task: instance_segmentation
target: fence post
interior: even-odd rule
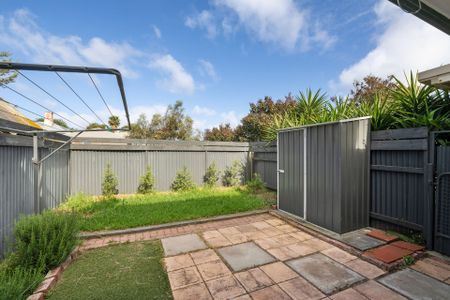
[[[33,159],[32,157],[34,176],[34,211],[36,214],[40,213],[40,198],[41,176],[41,165],[39,162],[39,142],[37,134],[34,134],[33,137]]]

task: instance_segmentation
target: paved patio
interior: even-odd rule
[[[116,243],[153,239],[161,239],[166,256],[164,261],[175,300],[188,299],[361,299],[447,299],[450,294],[450,265],[441,259],[430,257],[416,262],[413,266],[389,274],[375,265],[345,251],[320,238],[290,224],[270,214],[260,214],[244,217],[165,229],[89,240],[84,243],[83,249],[94,248]]]

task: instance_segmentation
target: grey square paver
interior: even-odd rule
[[[297,259],[292,260],[287,262],[288,265],[297,272],[313,284],[323,292],[330,295],[333,291],[338,290],[364,279],[362,276],[322,254],[317,253],[312,255]]]
[[[275,261],[275,260],[272,256],[252,242],[249,242],[241,244],[225,247],[218,250],[218,251],[225,261],[231,267],[234,272],[239,271],[261,265],[269,263]]]
[[[171,256],[198,250],[205,249],[207,248],[206,244],[203,242],[197,234],[187,234],[173,237],[165,238],[161,240],[164,250],[165,256]]]
[[[364,234],[359,232],[354,232],[356,233],[351,233],[340,238],[340,240],[347,244],[348,244],[362,251],[364,251],[384,244],[386,243],[382,241],[368,236]]]
[[[378,281],[407,297],[413,299],[431,299],[435,300],[442,299],[449,299],[450,291],[450,286],[433,278],[408,268],[388,275],[382,278]]]

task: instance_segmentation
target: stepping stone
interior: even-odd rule
[[[424,250],[424,246],[419,245],[403,241],[397,241],[390,244],[390,245],[401,248],[413,251],[413,252],[420,251]]]
[[[165,238],[161,240],[164,250],[165,256],[171,256],[190,252],[207,248],[206,244],[203,242],[197,234],[187,234],[173,237]]]
[[[427,299],[440,300],[449,299],[450,291],[450,286],[433,278],[408,268],[386,276],[379,280],[378,281],[392,289],[411,299]]]
[[[385,245],[377,248],[368,250],[365,254],[366,255],[388,264],[392,263],[404,257],[413,253],[413,251],[396,247],[389,244],[390,245]]]
[[[388,234],[384,231],[376,229],[374,229],[367,233],[368,236],[384,241],[388,243],[394,241],[398,240],[398,237],[391,235]]]
[[[252,242],[249,242],[241,244],[225,247],[218,250],[218,251],[225,261],[235,272],[265,264],[275,261],[275,259],[269,254],[254,243]]]
[[[381,245],[385,244],[386,243],[382,241],[368,236],[359,232],[355,232],[357,233],[351,233],[341,238],[340,240],[345,243],[348,244],[357,249],[363,251],[380,246]]]
[[[342,289],[355,283],[364,280],[364,277],[344,266],[338,263],[324,255],[319,253],[311,255],[305,257],[293,260],[287,262],[288,265],[298,273],[326,294],[330,294],[337,290]]]

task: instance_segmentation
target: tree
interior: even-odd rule
[[[69,127],[65,121],[61,119],[55,119],[54,118],[53,123],[59,126],[64,128],[69,129]],[[39,122],[44,122],[44,118],[38,118],[34,121]]]
[[[384,79],[373,75],[365,76],[361,82],[356,80],[353,84],[353,88],[350,93],[350,98],[358,104],[365,102],[373,102],[376,96],[383,99],[387,99],[389,94],[392,89],[396,87],[396,83],[393,76],[391,75]]]
[[[91,123],[85,128],[88,129],[106,129],[106,126],[103,124],[96,123],[94,122],[95,123]]]
[[[164,115],[154,114],[150,122],[147,119],[146,115],[142,113],[136,123],[132,124],[129,136],[132,138],[142,138],[164,140],[193,140],[193,121],[190,117],[185,115],[182,101],[176,101],[175,105],[169,105]]]
[[[118,116],[113,116],[109,117],[108,123],[111,128],[116,129],[120,126],[120,120]]]
[[[278,114],[282,114],[296,109],[296,102],[290,93],[284,100],[278,100],[274,102],[271,97],[267,96],[263,99],[258,100],[256,103],[250,103],[250,111],[241,121],[241,125],[238,126],[235,131],[236,139],[247,141],[258,141],[262,140],[262,135],[263,129],[271,123],[274,115]]]
[[[237,138],[235,132],[235,130],[231,127],[229,123],[225,124],[221,124],[217,127],[213,127],[212,129],[206,129],[204,135],[204,140],[211,141],[235,141]]]
[[[0,69],[0,84],[4,84],[4,85],[14,82],[18,74],[16,71],[8,70],[4,69]],[[0,53],[0,61],[5,62],[10,62],[11,53],[2,51]]]

